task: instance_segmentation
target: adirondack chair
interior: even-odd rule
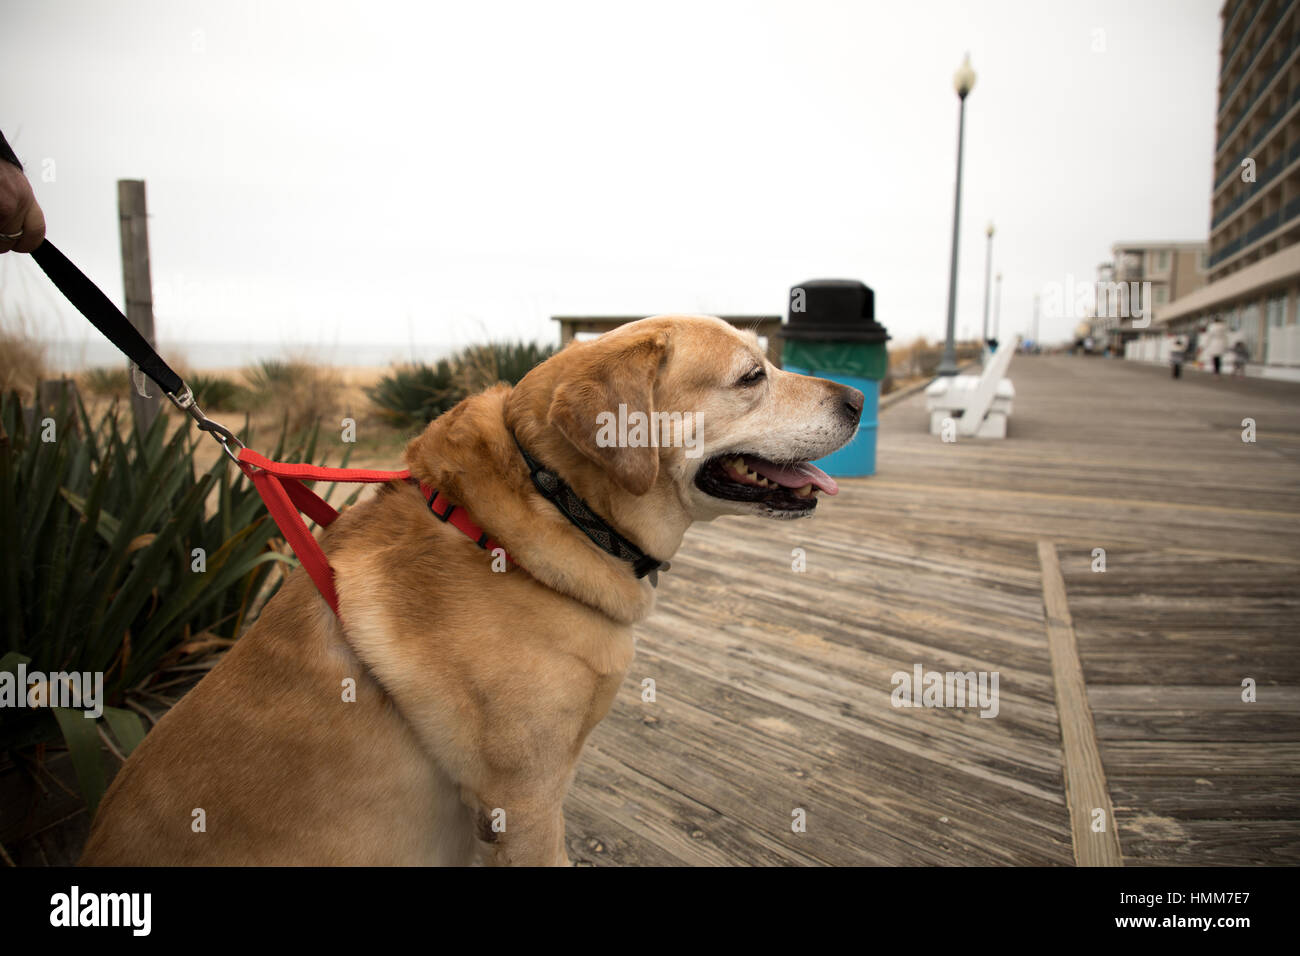
[[[930,433],[937,435],[942,433],[944,419],[951,418],[956,421],[958,435],[965,437],[1005,438],[1007,418],[1011,415],[1015,391],[1011,379],[1004,377],[1020,339],[1016,337],[1000,344],[979,375],[940,376],[926,388],[927,409],[930,413]]]

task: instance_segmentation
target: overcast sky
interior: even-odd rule
[[[389,3],[0,0],[0,127],[29,169],[54,242],[121,303],[115,180],[146,179],[158,333],[163,343],[218,339],[316,346],[336,353],[351,343],[424,343],[451,347],[486,338],[558,339],[551,314],[784,313],[788,286],[815,277],[859,278],[876,290],[877,317],[898,340],[944,334],[959,110],[951,78],[967,50],[978,78],[967,104],[957,330],[978,334],[983,306],[985,223],[995,221],[994,269],[1003,271],[1002,330],[1028,330],[1034,294],[1049,283],[1090,282],[1116,239],[1204,239],[1208,233],[1220,24],[1218,0],[963,2],[571,2]],[[9,315],[19,308],[49,338],[88,335],[27,256],[0,255],[0,302]],[[1041,339],[1064,339],[1076,319],[1043,320]]]

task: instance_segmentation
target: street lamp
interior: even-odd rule
[[[976,78],[967,53],[961,65],[954,75],[954,87],[960,102],[956,184],[948,302],[948,309],[945,346],[937,373],[941,376],[955,376],[957,371],[954,337],[958,247],[964,129],[964,104],[967,96],[973,88]]]
[[[989,315],[991,264],[991,249],[994,232],[994,224],[990,221],[986,229],[987,242],[986,249],[986,275],[983,317],[983,326],[982,345],[986,347],[989,339],[989,326],[988,321]]]
[[[999,337],[1000,317],[1000,305],[1002,274],[1000,272],[995,275],[996,287],[992,340],[997,341]]]

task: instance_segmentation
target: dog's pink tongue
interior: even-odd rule
[[[817,488],[829,495],[835,495],[838,491],[837,482],[815,465],[806,462],[792,465],[779,465],[758,457],[746,456],[745,460],[749,469],[774,482],[785,487],[795,489],[811,483]]]

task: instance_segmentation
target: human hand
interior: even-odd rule
[[[45,222],[42,210],[36,200],[30,184],[21,169],[8,162],[0,161],[0,255],[9,251],[30,252],[43,242],[45,234]]]

